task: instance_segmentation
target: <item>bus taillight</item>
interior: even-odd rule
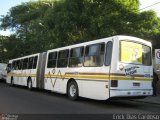
[[[118,87],[118,80],[111,80],[111,87]]]

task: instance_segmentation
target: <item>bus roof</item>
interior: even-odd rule
[[[49,50],[48,51],[48,52],[61,50],[73,48],[78,47],[84,46],[90,44],[94,44],[102,42],[108,42],[106,41],[115,39],[120,40],[128,40],[126,39],[136,41],[147,45],[150,46],[151,46],[151,42],[144,40],[140,38],[131,36],[123,35],[117,35],[115,36],[114,36],[106,38],[99,39],[90,41],[77,44],[73,45],[71,45],[63,47],[53,49]]]
[[[29,55],[17,58],[9,60],[9,63],[13,62],[12,61],[21,59],[34,56],[39,55],[41,53],[37,53],[35,54]]]
[[[137,37],[130,36],[118,35],[119,36],[115,36],[120,40],[126,40],[124,39],[134,40],[134,41],[142,43],[146,45],[151,46],[151,42],[145,40]]]
[[[46,52],[57,51],[67,49],[78,47],[85,46],[89,44],[94,44],[102,42],[107,42],[109,40],[114,40],[112,39],[121,40],[128,40],[126,39],[136,41],[147,45],[150,46],[151,46],[151,42],[144,40],[143,39],[131,36],[123,35],[117,35],[115,36],[110,37],[94,40],[90,41],[77,44],[65,46],[66,47],[62,47],[49,50]],[[9,63],[13,62],[12,61],[25,58],[37,55],[41,54],[40,53],[36,53],[36,54],[29,55],[22,57],[17,58],[9,60]]]

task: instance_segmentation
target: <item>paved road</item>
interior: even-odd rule
[[[9,86],[4,83],[0,83],[0,113],[3,114],[100,114],[131,113],[159,113],[160,107],[159,105],[150,104],[125,100],[117,100],[109,102],[105,101],[99,101],[81,98],[77,101],[72,101],[68,99],[66,95],[62,95],[60,94],[37,90],[30,91],[25,88],[21,87],[15,87]]]

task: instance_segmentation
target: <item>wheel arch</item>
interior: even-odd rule
[[[77,82],[74,78],[70,78],[67,83],[66,92],[67,94],[67,88],[68,90],[69,83],[73,81],[77,84],[78,90],[79,92],[79,88]]]

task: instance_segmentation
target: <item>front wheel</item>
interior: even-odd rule
[[[27,85],[29,90],[32,90],[32,82],[30,78],[28,81],[28,84]]]
[[[68,86],[67,91],[67,92],[69,99],[73,100],[77,100],[78,96],[78,87],[76,82],[75,81],[71,81]]]
[[[14,86],[14,81],[12,77],[11,80],[11,86]]]

